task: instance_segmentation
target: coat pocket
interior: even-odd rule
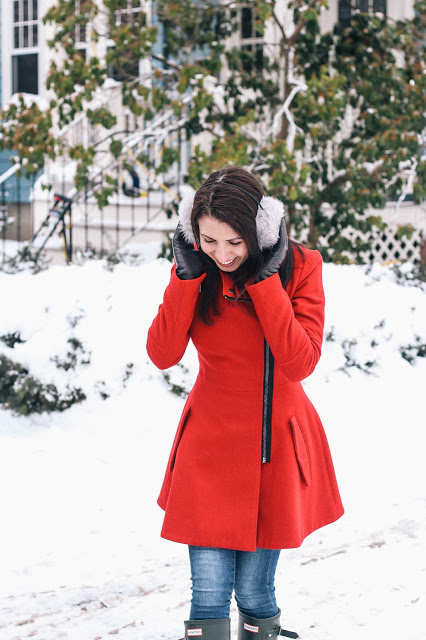
[[[308,446],[303,430],[294,414],[290,419],[294,446],[296,457],[301,475],[308,487],[311,483],[312,476],[311,471],[311,464]]]
[[[190,405],[185,407],[181,416],[177,430],[173,444],[169,459],[169,472],[173,471],[174,466],[178,447],[183,434],[184,429],[190,412]]]

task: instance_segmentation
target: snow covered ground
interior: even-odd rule
[[[1,301],[0,336],[19,332],[23,341],[10,348],[0,340],[0,352],[28,367],[33,375],[64,390],[67,384],[83,388],[88,400],[64,412],[22,418],[0,409],[0,637],[4,640],[101,640],[115,636],[123,640],[174,640],[182,637],[183,620],[188,616],[190,593],[186,547],[159,538],[163,512],[155,505],[168,453],[184,400],[169,391],[170,383],[149,361],[145,351],[146,332],[160,302],[171,264],[155,259],[135,268],[120,264],[111,272],[94,260],[84,266],[54,267],[35,276],[25,273],[0,276]],[[282,551],[277,577],[277,593],[285,627],[297,630],[303,640],[425,640],[426,535],[424,450],[426,358],[417,356],[411,365],[400,353],[414,357],[426,338],[426,290],[400,283],[390,267],[323,266],[327,301],[327,317],[323,357],[314,374],[303,384],[324,421],[347,514],[340,521],[311,535],[299,549]],[[170,380],[188,386],[196,371],[195,353],[189,349],[181,366],[174,369]],[[78,363],[64,370],[70,352]]]

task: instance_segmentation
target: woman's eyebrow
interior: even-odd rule
[[[215,240],[215,239],[211,237],[206,234],[202,233],[199,234],[202,236],[210,240]],[[243,239],[239,236],[237,237],[233,238],[226,240],[228,241],[232,241],[239,240]]]

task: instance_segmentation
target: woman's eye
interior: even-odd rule
[[[203,238],[203,242],[207,244],[215,243],[216,241],[214,240]],[[235,246],[237,246],[241,244],[243,242],[239,241],[236,242],[228,241],[230,245]]]

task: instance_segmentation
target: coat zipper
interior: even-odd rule
[[[265,338],[264,347],[264,370],[263,393],[263,405],[262,428],[262,450],[261,455],[262,463],[270,463],[271,447],[272,424],[271,426],[272,412],[273,380],[274,374],[274,357]]]

